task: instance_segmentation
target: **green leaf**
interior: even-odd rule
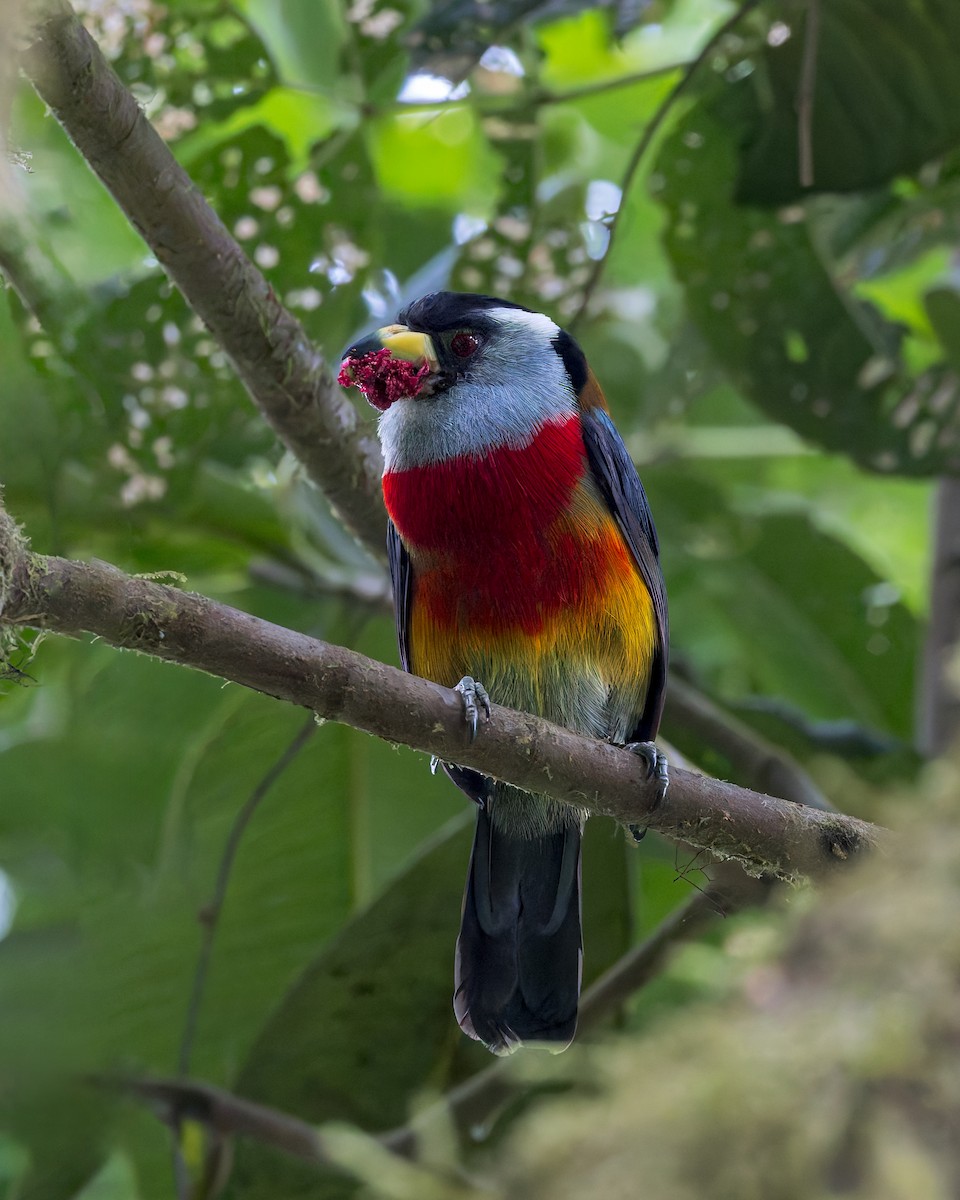
[[[901,267],[858,282],[855,288],[856,294],[870,300],[882,313],[887,320],[901,324],[922,337],[934,342],[932,326],[925,306],[925,294],[930,285],[947,275],[950,262],[949,252],[945,246],[938,246]]]
[[[937,287],[928,291],[924,298],[926,313],[947,358],[954,370],[960,371],[960,291],[947,287]]]
[[[48,706],[35,736],[4,752],[0,858],[19,901],[13,930],[0,945],[0,1052],[17,1104],[5,1114],[37,1163],[45,1165],[44,1146],[63,1143],[59,1169],[92,1170],[76,1156],[101,1142],[110,1106],[74,1096],[72,1080],[122,1063],[130,1070],[173,1072],[200,942],[199,913],[209,901],[227,835],[239,807],[306,716],[210,678],[105,648],[47,642],[34,665],[45,686],[4,697],[5,707]],[[216,939],[193,1060],[196,1072],[225,1083],[273,1005],[322,940],[335,932],[351,907],[353,862],[350,769],[353,735],[334,727],[321,731],[260,805],[240,846]]]
[[[912,171],[960,143],[960,8],[950,0],[831,0],[816,7],[820,20],[813,50],[815,71],[811,129],[814,186],[820,191],[865,190]],[[761,50],[751,99],[755,114],[744,140],[737,199],[743,203],[780,204],[795,198],[802,192],[798,166],[798,99],[804,67],[806,30],[811,7],[807,0],[792,0],[769,9],[779,37],[767,39]]]
[[[732,193],[738,165],[737,143],[751,122],[743,83],[722,89],[690,111],[664,143],[658,163],[657,194],[670,216],[664,242],[684,289],[690,311],[714,353],[743,391],[775,420],[784,421],[804,437],[874,470],[912,474],[941,473],[960,464],[960,433],[955,416],[960,397],[958,377],[941,362],[915,377],[899,354],[897,329],[880,321],[837,285],[815,244],[815,227],[798,208],[777,213],[739,203]]]
[[[75,1196],[72,1200],[138,1200],[141,1195],[132,1163],[126,1155],[115,1152],[91,1181]]]
[[[21,1145],[5,1134],[0,1133],[0,1182],[5,1186],[5,1195],[15,1194],[15,1190],[18,1182],[25,1173],[29,1163],[29,1154]]]
[[[658,523],[671,603],[671,633],[719,694],[731,697],[758,694],[784,698],[810,715],[825,718],[847,717],[907,740],[912,729],[914,672],[918,640],[917,624],[892,587],[847,546],[798,512],[736,511],[688,467],[682,471],[645,470],[645,480]]]
[[[537,31],[538,41],[544,56],[543,79],[548,86],[562,81],[564,87],[622,73],[628,61],[621,48],[613,44],[609,36],[609,23],[605,14],[595,8],[585,7],[584,11],[550,23]]]
[[[488,1065],[489,1057],[458,1030],[452,1011],[453,965],[462,891],[472,837],[472,811],[455,818],[364,911],[357,915],[309,966],[265,1025],[235,1085],[240,1093],[316,1122],[348,1119],[375,1133],[407,1121],[411,1099],[421,1092],[447,1088],[460,1072]],[[622,832],[608,821],[588,822],[584,851],[583,882],[585,985],[625,953],[631,938],[626,847]],[[277,1165],[253,1147],[241,1154],[237,1175],[245,1196],[267,1177],[276,1178]],[[340,1195],[346,1184],[329,1180],[310,1195]],[[306,1179],[303,1170],[284,1168],[284,1180]]]
[[[309,965],[262,1028],[237,1079],[237,1088],[243,1095],[291,1111],[312,1122],[343,1118],[376,1132],[406,1120],[410,1095],[432,1078],[460,1035],[452,1011],[453,952],[459,923],[460,901],[472,837],[472,820],[463,812],[370,906],[357,915]]]
[[[338,77],[339,56],[346,36],[344,16],[340,6],[329,0],[239,0],[238,7],[261,32],[282,77],[287,84],[326,88],[332,93]]]
[[[16,177],[21,201],[39,225],[43,234],[56,248],[56,254],[78,286],[91,286],[114,272],[130,270],[140,264],[149,251],[118,207],[72,146],[60,126],[48,116],[46,108],[33,91],[24,86],[17,92],[13,112],[18,146],[43,167]]]
[[[453,957],[464,877],[472,838],[472,819],[462,812],[369,907],[358,914],[308,966],[263,1027],[235,1083],[240,1094],[294,1113],[308,1121],[349,1120],[376,1133],[407,1121],[411,1098],[423,1089],[442,1088],[461,1035],[452,1012]],[[242,1147],[235,1176],[242,1195],[266,1195],[282,1170],[285,1194],[295,1194],[296,1180],[314,1197],[350,1195],[352,1187],[326,1172],[307,1171],[292,1164],[277,1165],[275,1157],[253,1147]]]
[[[491,211],[494,183],[500,172],[499,161],[484,139],[475,115],[467,105],[448,109],[395,115],[371,121],[366,130],[370,154],[380,185],[386,192],[409,204],[417,203],[484,216]]]
[[[307,169],[311,148],[340,126],[353,120],[352,114],[345,108],[338,109],[334,102],[323,95],[307,93],[288,87],[274,87],[267,91],[254,103],[237,109],[226,119],[218,123],[207,122],[195,132],[181,139],[177,146],[177,158],[189,169],[196,159],[226,144],[233,144],[240,134],[253,127],[261,125],[283,138],[289,153],[289,170],[296,175]]]

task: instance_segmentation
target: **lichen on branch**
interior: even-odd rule
[[[72,636],[91,633],[109,643],[211,673],[387,740],[469,767],[519,787],[630,824],[646,826],[725,859],[736,859],[749,873],[791,880],[828,873],[877,843],[880,831],[864,822],[781,800],[684,770],[674,769],[666,801],[658,803],[656,782],[647,778],[645,765],[634,755],[601,741],[583,737],[534,716],[496,706],[474,743],[469,738],[458,693],[341,647],[307,637],[193,593],[127,575],[108,564],[79,562],[35,554],[26,547],[12,519],[0,516],[0,557],[6,582],[0,624],[30,626]]]

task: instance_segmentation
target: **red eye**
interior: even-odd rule
[[[452,351],[458,358],[467,358],[471,356],[476,352],[480,345],[480,339],[473,334],[465,331],[462,331],[455,334],[451,340],[450,345]]]

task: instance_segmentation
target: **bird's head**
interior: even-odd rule
[[[399,313],[398,324],[388,325],[346,350],[339,378],[344,386],[357,386],[380,413],[380,436],[388,469],[404,469],[453,458],[477,455],[495,445],[525,446],[546,422],[572,414],[589,378],[584,355],[575,341],[548,317],[496,297],[439,291],[416,300]]]

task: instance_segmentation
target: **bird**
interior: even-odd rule
[[[379,412],[388,552],[401,663],[405,670],[460,691],[472,737],[490,713],[490,700],[640,753],[664,794],[668,780],[667,760],[654,744],[664,704],[668,656],[668,611],[657,534],[642,483],[579,343],[548,316],[493,296],[439,290],[411,302],[391,324],[354,343],[343,356],[339,382],[358,387]],[[460,1028],[498,1056],[524,1045],[561,1051],[574,1039],[582,975],[581,840],[586,812],[445,762],[445,773],[477,806],[477,819],[455,956],[454,1009]]]

